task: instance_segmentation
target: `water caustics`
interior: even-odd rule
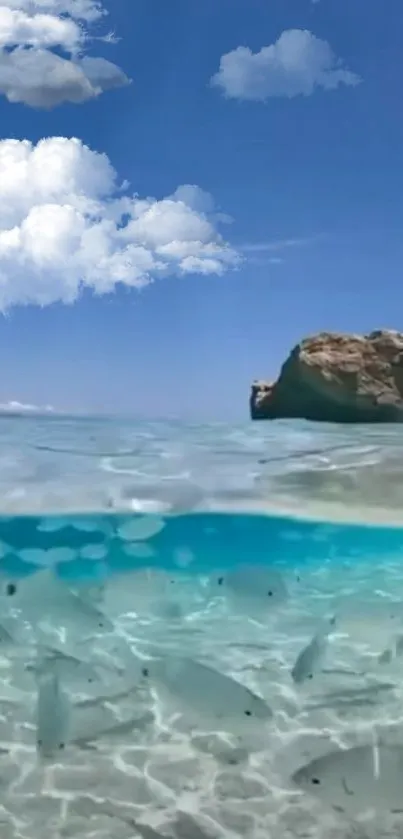
[[[389,476],[399,488],[399,445],[396,429],[358,431],[282,423],[262,427],[196,426],[63,418],[0,420],[0,603],[0,776],[2,787],[1,836],[40,839],[59,837],[179,837],[294,837],[402,836],[403,820],[400,793],[403,782],[403,516],[395,499],[389,504]]]

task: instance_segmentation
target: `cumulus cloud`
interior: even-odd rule
[[[104,11],[100,3],[89,0],[0,0],[0,94],[5,95],[10,102],[20,103],[39,108],[51,108],[65,102],[80,103],[96,97],[106,90],[126,84],[130,81],[119,67],[103,58],[85,56],[83,52],[90,35],[85,27],[103,16]]]
[[[328,42],[317,37],[307,30],[285,30],[275,43],[263,48],[255,54],[249,47],[240,46],[221,57],[219,71],[210,79],[213,85],[219,87],[227,97],[246,100],[264,101],[271,97],[294,97],[298,95],[311,95],[318,86],[330,91],[341,85],[355,86],[360,82],[359,76],[344,67],[342,63],[334,54]]]
[[[0,7],[0,48],[17,46],[21,44],[33,47],[49,47],[61,46],[71,52],[81,43],[83,33],[79,25],[71,19],[63,18],[48,14],[40,14],[30,15],[20,10],[15,10],[5,7]]]
[[[100,0],[2,0],[2,6],[15,10],[19,10],[27,12],[30,14],[41,13],[49,13],[53,15],[68,15],[77,20],[82,20],[88,22],[92,22],[104,16],[106,12]]]
[[[34,304],[45,306],[56,302],[73,303],[86,287],[96,294],[109,294],[119,285],[131,288],[140,288],[168,275],[205,274],[220,274],[239,263],[240,257],[223,239],[217,229],[219,223],[211,197],[194,185],[183,185],[172,195],[159,200],[150,197],[142,198],[129,193],[127,184],[119,185],[116,173],[107,156],[93,151],[79,140],[55,137],[42,140],[36,145],[28,141],[0,140],[0,311],[19,304]]]

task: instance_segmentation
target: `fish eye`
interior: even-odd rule
[[[149,675],[149,669],[147,668],[143,668],[141,672],[144,677],[148,677]]]
[[[103,628],[104,626],[103,622],[100,622],[98,625],[99,628]]]
[[[42,740],[38,740],[37,742],[37,746],[40,747],[42,747],[43,743],[43,741]]]
[[[267,593],[268,596],[271,597],[273,596],[273,593],[270,589]]]
[[[65,748],[65,744],[64,743],[60,743],[59,746],[59,750],[63,750]]]
[[[312,784],[316,785],[320,785],[320,779],[315,777],[311,779]]]
[[[249,717],[252,716],[252,712],[250,710],[246,710],[244,713],[245,715]]]
[[[219,577],[217,581],[217,583],[220,587],[222,585],[224,581],[224,577]]]
[[[310,673],[307,678],[309,679],[313,679],[313,675],[314,674]]]
[[[17,589],[16,585],[13,583],[9,583],[6,587],[6,595],[8,596],[12,596],[16,593]]]

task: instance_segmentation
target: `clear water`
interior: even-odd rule
[[[398,790],[403,780],[403,480],[403,457],[398,426],[346,428],[287,423],[207,426],[29,417],[0,420],[0,836],[30,839],[53,837],[175,837],[186,839],[209,837],[312,837],[326,839],[402,836],[403,822]],[[319,763],[321,790],[305,788],[305,767],[314,759],[362,745],[366,748],[343,755],[343,788],[333,761]]]

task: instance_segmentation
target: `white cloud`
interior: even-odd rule
[[[103,59],[86,57],[74,61],[61,57],[50,51],[37,49],[27,50],[18,48],[9,53],[0,51],[0,90],[11,103],[23,103],[32,107],[51,108],[66,102],[79,104],[99,95],[105,90],[121,86],[127,82],[126,77],[117,66]]]
[[[101,4],[92,0],[0,0],[0,94],[4,94],[11,103],[19,102],[33,107],[50,108],[65,102],[81,103],[97,96],[106,90],[126,84],[130,81],[120,68],[103,58],[87,57],[81,53],[89,36],[83,24],[93,22],[104,14]],[[56,48],[65,55],[53,52]]]
[[[30,141],[0,140],[0,310],[4,311],[17,304],[35,304],[43,306],[59,301],[69,303],[76,300],[85,287],[98,294],[111,293],[119,283],[127,287],[139,288],[170,274],[219,274],[239,264],[241,258],[222,238],[217,229],[217,219],[211,197],[195,186],[183,185],[171,196],[159,200],[149,197],[142,199],[118,185],[116,173],[106,155],[94,152],[79,140],[54,137],[40,141],[35,147]]]
[[[249,47],[241,46],[222,56],[219,71],[213,76],[211,83],[221,89],[227,97],[247,100],[264,101],[271,97],[311,95],[318,86],[330,91],[341,85],[356,85],[361,81],[357,75],[344,67],[334,54],[328,42],[314,36],[310,31],[296,29],[283,32],[275,43],[264,47],[258,53],[253,53]]]
[[[14,10],[0,6],[0,48],[18,46],[22,44],[29,46],[46,48],[60,46],[71,52],[80,45],[82,37],[82,30],[76,22],[70,19],[47,14],[37,14],[32,16],[21,10]]]
[[[83,20],[87,22],[92,22],[104,16],[106,12],[99,0],[2,0],[1,6],[13,9],[24,11],[30,14],[41,13],[48,13],[54,15],[69,15],[76,20]]]
[[[273,252],[282,251],[290,248],[301,247],[311,244],[316,241],[318,237],[304,237],[274,240],[265,242],[253,242],[242,245],[240,249],[245,252],[250,252],[254,253],[261,252]]]
[[[54,413],[55,411],[54,407],[50,405],[42,406],[37,406],[32,404],[19,402],[19,401],[12,400],[6,403],[0,403],[0,413],[24,414],[35,413],[39,414],[50,413]]]
[[[255,265],[265,266],[270,265],[279,265],[285,262],[283,254],[291,249],[303,248],[313,244],[322,238],[322,234],[309,237],[300,237],[263,241],[245,243],[239,246],[239,250],[246,255],[249,262]]]

